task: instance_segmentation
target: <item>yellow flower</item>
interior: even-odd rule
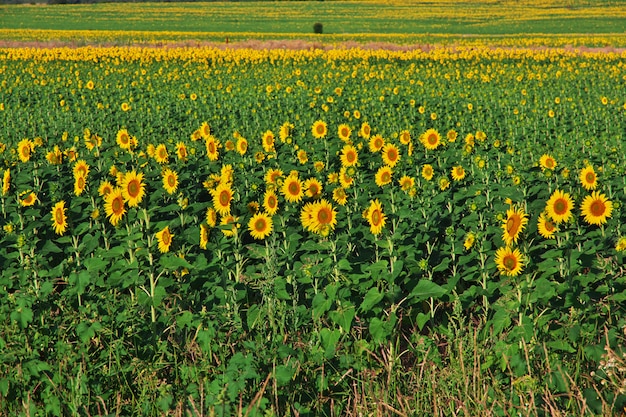
[[[426,149],[431,150],[435,150],[440,146],[441,142],[441,137],[439,133],[435,130],[431,128],[426,131],[420,138],[420,140],[423,144]]]
[[[579,178],[581,183],[586,190],[595,190],[597,186],[597,176],[592,166],[588,165],[582,170],[581,170]]]
[[[162,180],[163,186],[167,193],[171,195],[175,192],[178,186],[178,174],[174,171],[167,167],[162,174]]]
[[[254,239],[261,240],[268,236],[272,231],[273,225],[271,217],[264,213],[258,213],[251,217],[248,226],[251,235]]]
[[[547,201],[545,210],[551,219],[557,224],[569,221],[572,215],[571,211],[573,207],[573,201],[568,193],[565,193],[560,190],[555,190],[548,201]]]
[[[538,231],[541,236],[547,239],[551,239],[554,235],[558,229],[554,223],[550,219],[546,213],[542,213],[539,217],[538,222]]]
[[[122,190],[122,194],[126,203],[128,203],[128,207],[137,207],[142,200],[145,194],[145,185],[143,182],[143,173],[136,174],[138,173],[134,170],[123,175],[123,179],[121,184]]]
[[[378,187],[384,187],[383,186],[391,183],[392,179],[392,173],[393,175],[392,169],[388,166],[384,166],[380,167],[377,171],[375,175],[375,179],[376,185],[380,186]]]
[[[594,191],[591,195],[585,197],[580,207],[581,213],[584,217],[584,219],[588,224],[599,225],[606,224],[607,218],[611,217],[613,206],[612,202],[607,199],[605,195],[598,192],[599,191]]]
[[[263,201],[263,207],[265,211],[268,215],[273,216],[278,210],[278,197],[274,191],[270,190],[266,190]]]
[[[626,237],[620,237],[617,242],[615,248],[615,250],[619,252],[623,252],[626,251]]]
[[[463,167],[459,165],[460,166],[457,166],[453,167],[451,174],[453,180],[456,181],[460,181],[464,179],[466,175],[466,173]]]
[[[172,241],[174,236],[171,232],[168,225],[164,228],[155,234],[158,242],[158,248],[161,253],[165,253],[169,252]]]
[[[110,189],[112,190],[104,196],[105,202],[104,209],[105,207],[105,212],[110,222],[113,226],[117,226],[117,225],[122,218],[126,211],[124,204],[124,200],[121,188]]]
[[[321,139],[325,137],[327,133],[327,125],[324,121],[319,120],[315,122],[314,121],[312,128],[312,133],[314,138]]]
[[[132,142],[131,137],[130,135],[126,129],[121,129],[117,132],[116,137],[116,142],[120,148],[127,150],[131,150]]]
[[[266,153],[270,153],[275,152],[275,138],[273,132],[270,130],[268,130],[263,134],[262,139],[262,145]]]
[[[4,172],[3,176],[2,189],[2,194],[5,195],[8,193],[10,187],[10,183],[11,177],[10,170],[8,167]]]
[[[293,175],[289,175],[285,180],[282,187],[281,191],[287,201],[292,203],[296,203],[302,200],[303,195],[304,195],[302,183],[297,176]]]
[[[540,164],[542,168],[550,170],[554,170],[556,168],[557,164],[556,160],[550,155],[547,154],[543,154],[540,158]]]
[[[345,145],[341,152],[340,160],[343,167],[355,166],[358,162],[358,154],[357,150],[354,146],[350,145]]]
[[[34,144],[31,140],[27,139],[23,139],[18,143],[17,148],[18,155],[19,159],[23,162],[29,162],[31,155],[35,148]]]
[[[434,170],[431,164],[425,164],[422,168],[421,172],[421,176],[428,181],[432,180],[432,179],[434,175]]]
[[[524,266],[525,260],[518,248],[513,249],[508,246],[504,248],[499,248],[496,252],[496,265],[501,274],[509,276],[516,276],[520,274]]]
[[[213,201],[213,206],[216,211],[223,216],[230,214],[231,209],[230,204],[233,198],[233,192],[229,185],[225,183],[220,183],[212,193]]]
[[[412,188],[414,187],[415,181],[412,177],[404,175],[399,181],[400,186],[403,191],[407,192]]]
[[[384,146],[382,150],[382,159],[384,163],[392,168],[395,167],[400,160],[400,155],[398,147],[393,144],[389,143]]]
[[[52,216],[51,220],[55,233],[59,235],[63,235],[67,229],[68,224],[67,223],[67,218],[65,212],[66,212],[65,201],[61,200],[54,205],[51,212]]]
[[[465,250],[470,250],[473,246],[475,244],[476,238],[476,234],[473,232],[469,232],[466,236],[464,242],[464,246]]]
[[[507,217],[504,222],[502,226],[503,232],[502,238],[507,246],[509,246],[513,243],[517,243],[520,233],[524,230],[525,226],[528,222],[528,216],[522,208],[517,209],[513,208],[513,207],[507,210]]]
[[[377,235],[381,233],[383,228],[386,223],[386,217],[382,210],[382,206],[377,198],[371,202],[369,207],[367,211],[367,219],[370,226],[370,230],[372,234]]]
[[[380,135],[375,135],[370,138],[368,145],[369,149],[372,153],[376,153],[380,151],[385,145],[385,143],[384,138]]]
[[[337,221],[336,217],[337,213],[332,206],[327,200],[323,199],[313,204],[311,210],[311,221],[310,230],[323,236],[327,236],[335,228]]]
[[[169,156],[165,144],[159,144],[155,149],[155,153],[154,158],[158,164],[164,164],[168,162],[168,158]]]
[[[338,135],[341,140],[345,142],[347,142],[350,140],[350,136],[352,131],[350,127],[348,125],[344,124],[340,124],[338,127]]]
[[[37,197],[35,193],[29,190],[24,192],[20,193],[20,205],[24,207],[27,207],[32,206],[38,201]]]

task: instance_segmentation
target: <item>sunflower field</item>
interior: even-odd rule
[[[626,281],[626,163],[626,57],[623,52],[457,46],[407,51],[369,50],[357,47],[323,50],[114,47],[0,49],[0,173],[2,177],[0,236],[0,413],[6,415],[491,415],[617,414],[626,406],[624,360]]]

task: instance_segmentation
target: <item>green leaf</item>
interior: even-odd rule
[[[431,318],[431,317],[430,313],[418,313],[416,318],[416,322],[420,331],[423,329],[426,324]]]
[[[425,279],[421,279],[411,293],[410,296],[414,298],[414,303],[415,303],[431,298],[438,298],[447,293],[447,291],[443,288],[437,284],[429,280]]]
[[[506,327],[510,326],[511,322],[511,318],[508,312],[500,307],[495,313],[491,321],[493,328],[494,335],[499,335]]]
[[[278,365],[275,369],[275,378],[278,386],[285,386],[291,383],[291,381],[295,373],[295,368],[291,366],[287,365]]]
[[[351,307],[338,309],[330,312],[329,315],[330,319],[336,324],[340,326],[345,333],[350,332],[351,325],[356,313],[354,306],[349,306]]]
[[[194,268],[184,259],[178,256],[171,254],[166,254],[160,257],[160,265],[165,269],[172,270],[176,270],[180,268],[185,268],[190,269]]]
[[[369,311],[377,304],[381,301],[384,295],[375,287],[374,287],[369,290],[365,296],[363,301],[360,306],[360,311],[365,312]]]
[[[324,355],[327,360],[333,357],[336,350],[336,346],[341,336],[341,332],[337,329],[333,329],[323,328],[320,332],[320,336],[322,347],[324,350]]]

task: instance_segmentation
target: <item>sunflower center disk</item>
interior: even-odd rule
[[[606,207],[604,203],[602,201],[596,200],[590,206],[590,211],[592,215],[598,217],[602,216],[605,212],[606,211]]]
[[[504,258],[503,263],[507,270],[511,271],[515,269],[517,265],[517,261],[514,257],[510,256],[508,256]]]

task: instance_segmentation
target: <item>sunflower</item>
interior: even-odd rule
[[[29,190],[24,192],[20,193],[20,200],[19,202],[21,206],[26,207],[32,206],[38,201],[37,197],[35,193]]]
[[[234,172],[233,168],[231,164],[226,164],[221,167],[220,176],[219,182],[222,183],[228,184],[232,184],[233,180],[233,176]]]
[[[615,248],[615,250],[619,252],[623,252],[626,251],[626,237],[620,237],[617,241]]]
[[[371,201],[368,209],[367,210],[367,218],[372,234],[377,235],[381,233],[383,228],[386,223],[386,218],[382,210],[382,206],[377,198],[376,200]]]
[[[421,176],[428,181],[432,180],[432,179],[434,175],[434,170],[431,164],[425,164],[422,168],[421,172]]]
[[[403,145],[408,145],[411,141],[411,135],[409,131],[407,130],[403,130],[399,133],[399,137],[400,141]]]
[[[407,192],[412,188],[413,188],[415,183],[415,179],[409,176],[405,175],[398,181],[400,186],[403,191]]]
[[[572,215],[571,211],[573,206],[573,201],[569,194],[559,190],[555,190],[548,201],[547,201],[545,210],[551,219],[557,224],[569,221]]]
[[[50,150],[46,155],[46,160],[52,165],[58,165],[62,163],[63,154],[60,150],[60,149],[56,144],[51,152]]]
[[[104,181],[100,183],[98,190],[99,195],[104,198],[113,191],[113,186],[109,181],[105,180]]]
[[[354,146],[350,145],[345,145],[341,152],[340,160],[343,167],[355,166],[358,162],[358,151]]]
[[[178,186],[178,174],[174,171],[167,167],[162,174],[162,179],[163,187],[166,191],[170,195],[174,193]]]
[[[278,197],[273,190],[266,190],[263,201],[263,207],[265,211],[268,215],[273,216],[278,210]]]
[[[76,196],[80,196],[84,191],[86,187],[86,178],[82,176],[77,176],[76,178],[75,176],[74,187],[74,193]]]
[[[289,175],[285,180],[281,189],[282,193],[287,201],[294,203],[301,201],[304,194],[303,189],[302,183],[297,176],[293,175]]]
[[[384,146],[382,150],[382,159],[385,164],[393,168],[398,163],[400,159],[400,155],[398,147],[393,144],[389,143]]]
[[[135,170],[124,174],[123,179],[121,183],[122,190],[122,194],[126,203],[128,203],[128,207],[137,207],[142,200],[145,194],[145,185],[143,181],[144,174],[142,173],[137,174]]]
[[[120,147],[121,148],[125,150],[130,150],[131,148],[132,140],[131,142],[131,137],[127,130],[125,129],[121,129],[117,132],[116,137],[116,142]]]
[[[520,274],[524,265],[525,260],[518,248],[513,249],[508,246],[503,248],[499,248],[496,252],[496,265],[501,274],[509,276],[516,276]]]
[[[439,186],[441,191],[443,191],[450,187],[450,181],[445,177],[441,177],[438,181]]]
[[[117,225],[122,218],[126,211],[123,197],[121,188],[114,188],[104,197],[105,201],[105,212],[110,222],[113,226],[117,226]]]
[[[207,122],[203,122],[200,127],[199,129],[199,133],[201,137],[201,138],[205,139],[209,138],[210,135],[211,137],[211,130],[210,126]]]
[[[202,223],[200,225],[200,230],[199,245],[201,249],[206,250],[209,240],[210,229],[206,224]]]
[[[130,110],[132,110],[131,109],[130,105],[126,102],[123,102],[120,107],[122,111],[126,112]]]
[[[211,227],[215,227],[217,223],[217,213],[213,207],[208,207],[206,211],[206,216],[205,214],[207,224]]]
[[[369,140],[368,145],[369,149],[372,153],[376,153],[380,151],[385,145],[385,141],[383,137],[380,135],[373,135]]]
[[[447,139],[449,143],[455,143],[458,137],[458,133],[453,129],[452,129],[447,132]]]
[[[258,213],[250,218],[248,225],[248,229],[251,235],[254,239],[261,240],[265,238],[270,235],[272,231],[273,225],[271,217],[264,213]]]
[[[608,200],[604,194],[600,194],[598,191],[594,191],[590,196],[586,196],[581,204],[580,209],[585,221],[589,224],[598,225],[604,224],[611,215],[613,208],[612,202]]]
[[[466,175],[466,173],[463,167],[459,165],[452,168],[451,176],[454,181],[460,181],[464,179]]]
[[[31,155],[35,148],[34,144],[31,140],[27,139],[23,139],[18,143],[17,147],[17,151],[19,159],[23,162],[29,162]]]
[[[168,225],[164,228],[155,234],[158,242],[158,248],[161,253],[165,253],[169,252],[172,241],[174,236],[171,232]]]
[[[314,221],[313,217],[313,213],[314,203],[307,203],[301,208],[300,218],[302,226],[305,230],[313,232],[314,230],[313,225]]]
[[[581,183],[586,190],[595,190],[597,186],[597,176],[592,166],[588,165],[582,170],[581,170],[579,178]]]
[[[318,202],[314,203],[311,210],[311,227],[312,231],[326,237],[335,228],[337,221],[336,217],[337,213],[328,200],[323,199]]]
[[[376,185],[380,186],[378,187],[384,187],[383,186],[391,183],[393,171],[390,167],[385,165],[385,166],[380,167],[377,171],[375,175],[375,179]]]
[[[507,246],[509,246],[513,243],[517,243],[520,233],[524,230],[525,226],[528,222],[528,216],[522,208],[516,209],[512,207],[507,210],[507,217],[502,226],[503,232],[502,238]]]
[[[297,158],[300,164],[306,164],[308,161],[308,155],[306,151],[302,149],[299,149],[297,153]]]
[[[90,169],[89,165],[87,164],[85,160],[79,160],[74,164],[73,169],[73,175],[75,178],[79,177],[83,177],[86,178],[89,173]]]
[[[441,137],[439,133],[435,130],[431,128],[421,135],[420,140],[422,142],[426,149],[431,150],[435,150],[440,146],[441,142]]]
[[[311,198],[319,198],[319,195],[320,197],[322,191],[322,187],[323,187],[321,182],[315,178],[309,178],[311,179],[307,179],[304,183],[304,187],[306,191],[306,195]]]
[[[346,124],[340,124],[338,127],[338,135],[341,140],[345,142],[349,142],[352,131],[350,127]]]
[[[543,169],[553,170],[556,168],[557,164],[556,160],[550,155],[548,154],[543,154],[540,158],[540,164]]]
[[[289,122],[284,122],[279,131],[279,136],[280,140],[284,143],[287,139],[288,137],[292,136],[293,132],[294,126],[293,124]]]
[[[214,137],[210,135],[205,139],[205,143],[207,154],[208,159],[212,161],[216,161],[219,157],[219,149],[221,146],[220,142]]]
[[[473,232],[469,232],[466,236],[464,242],[464,246],[465,250],[470,250],[473,246],[475,244],[476,238],[476,234]]]
[[[538,219],[538,231],[540,235],[547,239],[553,238],[557,230],[558,230],[556,226],[546,213],[542,213]]]
[[[230,215],[223,216],[220,222],[222,233],[226,236],[234,236],[237,234],[237,230],[240,228],[240,224],[238,222],[238,217],[228,214]]]
[[[213,202],[213,206],[216,211],[223,216],[230,214],[230,204],[233,198],[233,192],[229,184],[224,183],[220,183],[212,193]]]
[[[283,171],[279,169],[270,168],[266,173],[264,178],[267,185],[273,184],[275,185],[277,184],[279,179],[283,176]]]
[[[168,162],[168,158],[169,156],[165,144],[159,144],[155,149],[154,159],[155,159],[157,163],[161,164],[165,164]]]
[[[259,212],[259,208],[260,206],[258,202],[256,201],[252,201],[247,204],[247,209],[250,214],[253,215]]]
[[[340,205],[343,206],[347,203],[347,195],[344,188],[342,187],[338,187],[333,190],[332,197],[335,202]]]
[[[236,147],[237,152],[241,155],[244,155],[247,151],[248,147],[248,143],[246,139],[242,137],[237,138]]]
[[[351,187],[354,183],[354,179],[350,172],[354,170],[353,168],[349,168],[343,167],[340,169],[339,176],[339,182],[342,187],[346,189]]]
[[[275,137],[272,131],[271,130],[267,130],[262,136],[262,146],[266,153],[271,153],[275,152]]]
[[[315,138],[320,139],[324,138],[327,134],[327,124],[324,122],[320,120],[313,122],[312,131],[312,133],[314,137]]]
[[[359,131],[359,135],[365,139],[369,139],[371,134],[371,129],[370,125],[366,122],[363,122]]]
[[[67,229],[68,224],[67,223],[67,218],[65,213],[66,209],[65,205],[65,201],[61,200],[54,205],[51,212],[52,216],[52,223],[55,233],[59,235],[63,235]]]
[[[8,167],[4,172],[3,176],[2,189],[2,194],[5,195],[8,193],[10,187],[11,175],[10,170]]]

